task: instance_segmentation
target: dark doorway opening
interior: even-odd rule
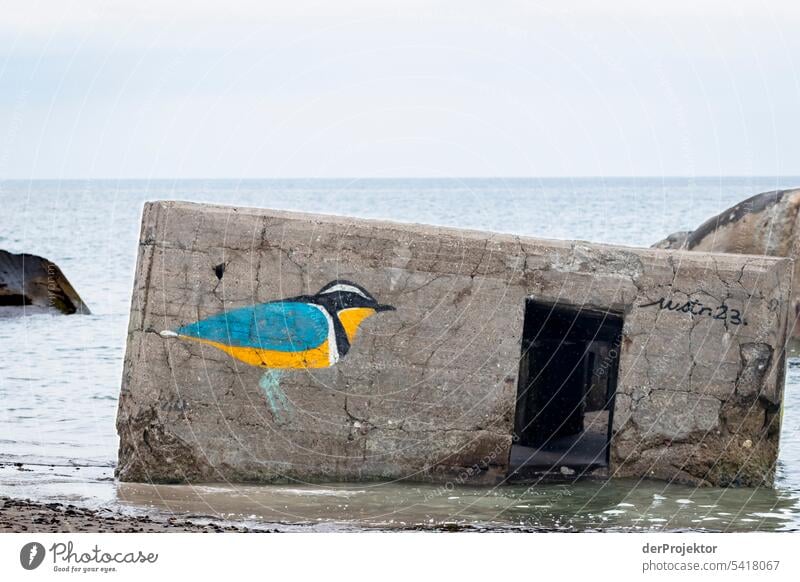
[[[570,475],[607,466],[623,321],[621,313],[527,300],[526,305],[515,420],[516,441],[511,453],[511,470],[518,478],[547,473]]]

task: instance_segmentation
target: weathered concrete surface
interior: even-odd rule
[[[527,298],[623,312],[624,320],[609,472],[613,476],[649,476],[701,484],[758,484],[771,482],[778,444],[791,261],[783,259],[615,247],[387,222],[173,202],[154,202],[145,206],[118,418],[120,441],[118,477],[128,481],[238,481],[400,479],[493,483],[506,477],[513,430],[525,302]],[[283,418],[271,410],[259,385],[264,369],[247,365],[208,344],[166,338],[158,334],[228,310],[315,292],[332,280],[353,281],[396,310],[367,319],[349,353],[333,367],[285,371],[280,381],[292,413]]]
[[[786,257],[795,259],[792,298],[793,335],[800,339],[800,230],[799,226],[800,214],[800,189],[789,189],[758,194],[738,204],[707,220],[695,230],[674,233],[655,244],[656,248]]]
[[[0,317],[7,316],[27,315],[40,313],[89,314],[89,309],[69,282],[57,265],[44,258],[29,254],[13,254],[0,249]]]

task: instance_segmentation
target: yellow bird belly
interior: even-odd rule
[[[232,357],[252,366],[276,369],[294,369],[323,368],[331,366],[329,346],[328,340],[316,348],[308,350],[295,352],[288,352],[262,349],[249,347],[231,346],[216,342],[187,336],[179,336],[183,339],[199,342],[221,350]]]

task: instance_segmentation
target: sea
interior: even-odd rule
[[[58,264],[92,310],[89,316],[36,316],[0,319],[0,495],[141,515],[161,514],[192,519],[229,522],[254,528],[308,531],[347,531],[413,529],[466,529],[484,531],[792,531],[800,530],[800,359],[789,357],[780,453],[775,488],[699,488],[648,480],[581,480],[577,482],[484,488],[392,483],[257,485],[248,484],[164,485],[118,483],[113,478],[118,443],[115,422],[142,207],[146,200],[174,199],[353,216],[477,229],[554,239],[572,239],[646,247],[676,231],[695,228],[707,218],[756,193],[800,186],[800,177],[631,177],[627,178],[479,178],[207,180],[72,180],[0,181],[0,249],[42,255]]]

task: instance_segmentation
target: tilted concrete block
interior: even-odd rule
[[[515,428],[527,300],[615,315],[623,321],[619,346],[607,472],[611,476],[653,476],[703,484],[758,484],[771,482],[777,453],[792,265],[788,259],[628,248],[338,217],[174,202],[152,202],[145,206],[118,417],[120,447],[117,474],[121,480],[158,482],[406,479],[463,483],[496,483],[508,479]]]

